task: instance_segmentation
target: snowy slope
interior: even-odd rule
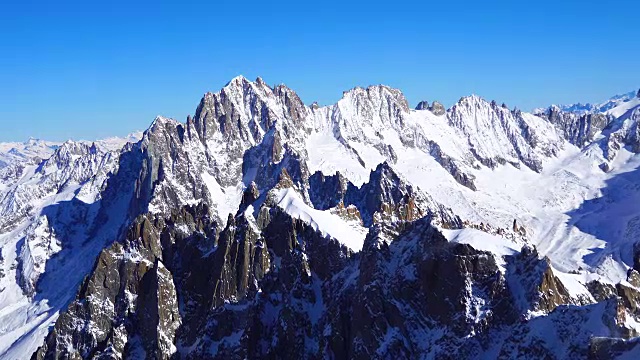
[[[617,118],[621,118],[623,119],[628,118],[630,113],[636,108],[640,107],[640,97],[635,97],[620,103],[616,106],[608,109],[605,113],[613,116]]]
[[[279,190],[275,193],[277,205],[294,218],[299,219],[307,223],[317,230],[324,234],[334,238],[354,251],[361,251],[368,230],[358,223],[354,221],[349,221],[342,218],[338,215],[334,214],[327,210],[323,211],[317,210],[307,205],[293,189],[289,188]]]

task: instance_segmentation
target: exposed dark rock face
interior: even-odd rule
[[[640,353],[640,340],[636,338],[628,340],[620,339],[616,339],[605,337],[594,337],[590,342],[588,358],[590,360],[605,360],[618,358],[630,353],[636,354]]]
[[[128,231],[124,240],[102,251],[90,276],[84,281],[75,300],[59,318],[45,343],[33,357],[38,359],[53,358],[118,358],[137,357],[145,353],[148,357],[168,359],[175,350],[176,331],[182,322],[174,279],[171,270],[164,265],[171,266],[171,242],[189,241],[175,226],[178,220],[182,226],[187,226],[210,235],[215,235],[215,225],[208,222],[208,208],[201,206],[194,208],[186,208],[165,221],[149,215],[138,217]]]
[[[243,169],[243,175],[253,171],[255,174],[253,180],[259,190],[267,190],[273,187],[279,179],[280,174],[285,171],[290,180],[303,195],[307,200],[307,193],[303,190],[308,188],[309,176],[309,171],[305,159],[297,152],[287,147],[284,150],[279,161],[272,161],[269,152],[261,151],[269,144],[268,139],[260,145],[250,149],[244,154]]]
[[[513,275],[510,279],[514,281],[512,284],[512,289],[524,285],[518,292],[522,297],[519,302],[524,308],[531,309],[535,311],[551,312],[559,305],[571,303],[572,299],[568,292],[558,278],[554,275],[548,258],[540,259],[537,251],[533,248],[525,246],[519,254],[507,258],[508,268]]]
[[[461,228],[463,224],[460,218],[454,215],[451,210],[435,202],[431,198],[403,180],[391,167],[388,163],[384,162],[378,165],[375,170],[370,173],[369,181],[360,187],[354,185],[339,174],[326,176],[318,172],[311,176],[309,181],[311,201],[316,208],[324,210],[338,207],[343,208],[351,206],[358,210],[358,216],[366,227],[370,227],[375,223],[384,223],[391,224],[397,221],[410,222],[428,215],[441,225],[448,228]]]
[[[592,281],[587,284],[587,287],[593,296],[596,301],[603,301],[613,297],[617,297],[617,290],[615,286],[597,281]]]
[[[416,107],[415,110],[428,110],[430,106],[428,101],[422,100],[424,101],[420,101]]]
[[[564,111],[556,106],[551,106],[546,110],[537,114],[551,123],[558,129],[569,142],[581,148],[586,147],[593,143],[597,144],[602,150],[605,160],[600,166],[605,173],[612,170],[610,162],[614,160],[622,148],[626,147],[634,153],[640,153],[640,131],[638,125],[640,118],[640,107],[632,107],[617,118],[604,112],[579,112]],[[596,139],[597,134],[603,135],[600,139]],[[599,110],[605,112],[607,108]]]
[[[623,302],[624,308],[628,309],[631,313],[636,315],[640,315],[640,291],[633,287],[627,286],[623,284],[617,284],[616,287],[617,293],[620,298]]]
[[[205,206],[186,207],[164,219],[149,215],[138,217],[124,238],[102,252],[92,273],[83,284],[76,299],[59,318],[43,345],[32,358],[174,358],[203,359],[280,357],[321,359],[328,356],[336,359],[382,357],[413,358],[427,354],[440,358],[472,358],[493,348],[495,336],[505,331],[510,334],[498,350],[503,358],[526,353],[529,357],[554,356],[556,350],[535,338],[538,334],[521,319],[523,312],[539,310],[562,327],[571,322],[563,317],[585,322],[589,309],[580,308],[558,314],[558,307],[578,301],[569,296],[544,259],[540,260],[534,250],[528,249],[507,259],[507,271],[500,270],[495,255],[464,244],[449,243],[431,224],[428,217],[394,228],[377,223],[368,235],[362,252],[355,256],[333,239],[324,237],[305,223],[292,218],[273,205],[268,194],[256,218],[241,211],[222,231],[211,220]],[[563,340],[573,349],[571,354],[587,354],[589,340],[569,337]],[[612,331],[622,329],[618,318],[611,317]],[[622,302],[615,314],[624,314],[627,308]]]
[[[338,172],[334,175],[325,176],[320,172],[316,172],[309,178],[310,190],[310,197],[312,203],[316,209],[325,210],[338,206],[344,199],[349,181]]]
[[[186,347],[191,358],[207,358],[212,356],[211,348],[215,342],[222,342],[231,330],[235,332],[244,325],[247,336],[260,330],[250,314],[277,300],[267,297],[262,304],[259,291],[276,294],[286,294],[296,301],[322,302],[315,288],[344,265],[351,253],[333,240],[324,238],[307,225],[286,215],[276,208],[270,208],[268,199],[256,219],[242,215],[229,220],[226,228],[218,233],[216,223],[211,221],[206,206],[186,207],[165,220],[149,215],[137,218],[125,238],[102,252],[90,277],[85,281],[76,299],[58,320],[53,330],[34,358],[81,358],[107,356],[118,358],[136,357],[140,354],[155,358],[169,358]],[[287,328],[294,329],[299,325],[310,322],[308,313],[303,312],[294,316]],[[282,336],[284,344],[268,351],[289,349],[286,336]],[[246,339],[254,348],[262,337],[252,336]],[[225,357],[224,344],[218,344],[218,357]],[[265,349],[253,349],[252,357],[258,357]],[[231,302],[236,304],[227,312],[219,312]],[[234,315],[234,306],[249,310]],[[217,323],[228,323],[227,329],[218,327]],[[298,346],[301,357],[306,351]],[[286,329],[274,329],[268,331],[282,331]]]
[[[428,146],[430,155],[433,156],[436,161],[452,175],[457,182],[466,187],[474,191],[478,190],[475,184],[475,176],[469,173],[464,172],[461,168],[457,162],[443,152],[440,146],[436,142],[431,141]]]
[[[428,215],[446,227],[453,228],[462,228],[462,221],[448,209],[440,205],[421,193],[411,185],[407,183],[385,162],[379,165],[372,171],[368,182],[359,188],[350,183],[347,186],[344,199],[344,204],[357,206],[365,226],[370,226],[375,223],[385,223],[389,224],[399,221],[411,222]]]

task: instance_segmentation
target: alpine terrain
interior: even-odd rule
[[[24,143],[0,143],[0,358],[7,359],[622,359],[640,359],[640,179],[640,90],[616,96],[600,104],[554,105],[527,113],[475,95],[464,97],[447,110],[441,103],[422,101],[413,110],[400,90],[381,85],[351,89],[334,105],[304,104],[292,89],[239,76],[215,93],[206,93],[186,123],[158,116],[145,132],[120,139],[55,143],[32,139]]]

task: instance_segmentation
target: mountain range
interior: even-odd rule
[[[252,358],[355,359],[381,358],[443,359],[640,358],[640,158],[640,90],[594,105],[549,106],[527,113],[475,95],[464,97],[447,110],[441,103],[423,101],[413,110],[400,90],[381,85],[347,90],[335,105],[304,104],[292,89],[238,76],[216,93],[206,93],[185,123],[158,116],[144,133],[97,141],[0,143],[0,357],[4,359],[241,359]]]

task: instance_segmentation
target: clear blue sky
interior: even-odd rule
[[[154,3],[107,1],[62,2],[6,0],[0,7],[0,141],[24,140],[30,136],[55,140],[100,138],[145,129],[157,114],[182,120],[193,113],[203,93],[218,90],[232,77],[242,74],[251,79],[260,76],[269,84],[286,83],[307,103],[333,104],[347,88],[382,83],[402,89],[413,107],[421,99],[442,101],[449,107],[462,96],[473,93],[528,110],[552,103],[596,101],[640,87],[640,27],[638,20],[640,5],[633,1],[511,1],[365,2],[337,1],[310,2],[226,1],[181,2],[174,5]]]

